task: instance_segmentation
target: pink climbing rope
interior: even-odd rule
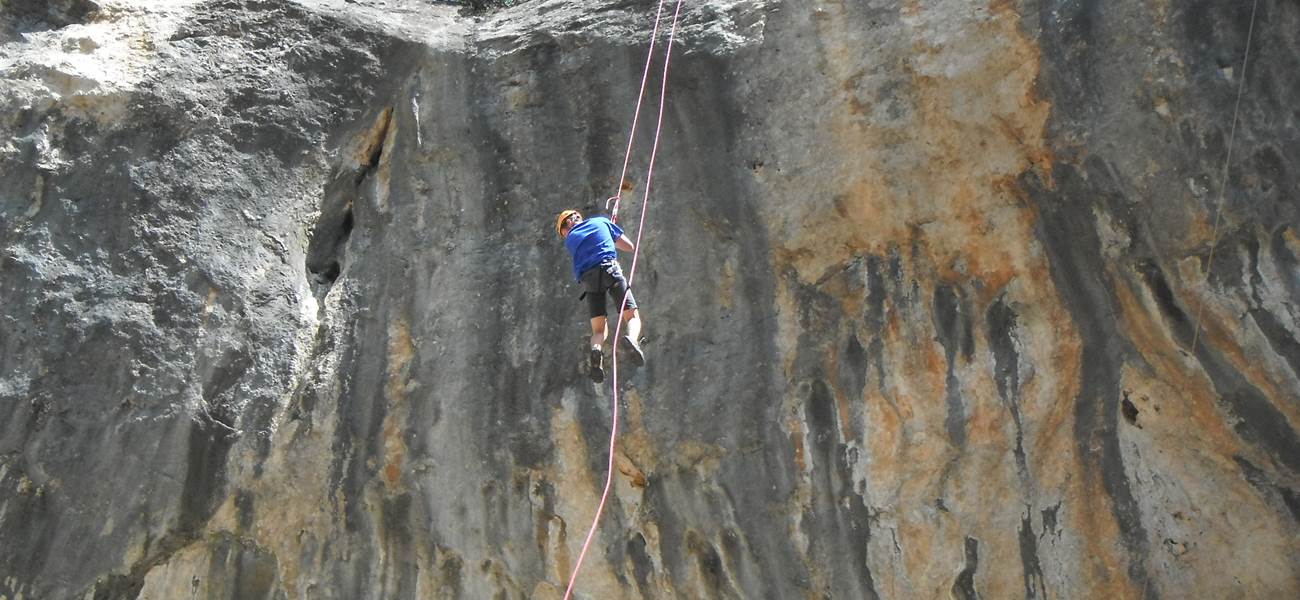
[[[620,305],[612,349],[612,421],[608,456],[607,477],[598,507],[569,580],[564,599],[568,600],[571,596],[580,570],[596,530],[612,485],[619,416],[618,365],[618,347],[623,321],[622,314],[626,307],[628,295],[635,277],[656,158],[661,136],[666,97],[670,58],[683,0],[677,0],[665,55],[657,123],[647,171],[643,200],[634,247],[627,288]],[[656,32],[658,28],[658,14],[656,20]],[[615,205],[616,210],[618,201],[616,196]],[[622,178],[619,183],[621,193]]]
[[[646,60],[628,140],[621,172],[616,184],[615,194],[606,201],[606,209],[610,212],[612,221],[617,223],[619,205],[621,201],[622,187],[627,172],[645,92],[664,6],[666,0],[659,0],[657,11]]]

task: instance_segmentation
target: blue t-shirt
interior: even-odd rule
[[[605,217],[593,217],[583,221],[574,227],[565,238],[565,245],[572,257],[575,277],[580,281],[583,272],[604,262],[617,259],[617,252],[614,241],[625,233],[620,227]]]

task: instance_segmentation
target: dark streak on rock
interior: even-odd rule
[[[254,520],[255,515],[253,494],[247,490],[240,489],[235,492],[234,503],[236,511],[236,518],[238,529],[241,533],[251,530]]]
[[[887,294],[884,273],[885,266],[882,257],[873,255],[867,257],[866,264],[865,296],[863,320],[867,327],[876,334],[882,333],[885,325],[885,305]]]
[[[840,360],[837,366],[838,385],[853,406],[860,405],[868,373],[868,365],[865,351],[855,334],[850,332],[844,349],[840,356]]]
[[[654,496],[659,513],[661,565],[673,575],[687,574],[691,558],[672,555],[682,551],[680,533],[676,547],[670,547],[671,531],[694,518],[679,514],[683,503],[691,504],[702,491],[720,487],[733,504],[716,508],[734,515],[736,529],[743,531],[754,567],[753,577],[736,579],[746,597],[795,596],[807,574],[805,567],[786,568],[800,561],[798,551],[789,545],[787,532],[771,529],[768,498],[792,495],[801,480],[792,454],[781,399],[788,381],[770,367],[780,363],[772,309],[776,304],[776,290],[787,273],[772,277],[770,266],[775,262],[770,235],[759,212],[758,189],[750,175],[719,168],[716,161],[687,161],[676,164],[680,181],[690,181],[692,192],[714,200],[703,210],[660,211],[654,222],[664,232],[696,232],[701,253],[734,260],[736,297],[746,299],[732,308],[730,315],[746,334],[747,344],[726,349],[725,361],[701,360],[700,346],[712,345],[712,335],[702,339],[688,332],[710,330],[716,323],[712,307],[686,315],[669,327],[656,328],[669,334],[657,341],[673,351],[656,355],[657,362],[645,371],[646,381],[670,394],[691,395],[695,389],[671,383],[678,378],[687,382],[709,378],[757,404],[722,406],[717,403],[691,401],[679,404],[687,423],[676,430],[684,438],[714,440],[729,452],[712,484],[681,476],[683,488]],[[665,141],[721,157],[735,156],[743,142],[745,82],[738,79],[733,59],[701,54],[674,64],[679,82],[692,82],[690,90],[674,96],[673,109],[665,119]],[[819,361],[823,347],[820,341],[800,345],[797,361]],[[648,262],[637,284],[648,293],[655,285],[655,264]],[[613,70],[621,75],[645,57],[628,45],[624,63]],[[717,369],[718,364],[755,364],[760,376],[740,370]],[[706,221],[727,232],[721,239],[700,227]],[[826,542],[838,550],[847,536],[840,532]],[[749,452],[739,445],[749,444],[776,451]],[[651,501],[651,488],[664,489],[654,477],[645,495]],[[701,121],[690,116],[707,112],[718,117]],[[649,417],[646,424],[669,417],[667,412]],[[569,181],[560,183],[565,195],[571,193]],[[570,318],[574,309],[568,309],[557,322]],[[594,88],[606,83],[606,78],[593,79]],[[572,98],[570,85],[558,95]],[[580,171],[573,179],[584,180],[590,175]],[[584,427],[594,441],[601,436]]]
[[[724,567],[732,574],[736,581],[742,582],[751,579],[752,575],[749,565],[753,564],[756,557],[746,549],[741,532],[729,527],[723,529],[720,533],[720,541],[718,545],[722,556]],[[744,597],[743,593],[738,597]]]
[[[228,429],[216,427],[197,419],[191,423],[187,457],[187,468],[180,501],[180,511],[177,530],[187,537],[197,535],[224,497],[223,491],[226,481],[226,458],[235,441],[228,433]]]
[[[975,538],[967,536],[964,543],[965,563],[963,568],[959,573],[951,589],[952,596],[958,600],[978,600],[980,597],[974,586],[974,577],[978,567],[978,542]]]
[[[641,532],[634,532],[626,542],[626,555],[631,559],[633,573],[638,590],[642,596],[651,596],[654,591],[652,587],[650,578],[654,571],[653,562],[646,549],[646,541]]]
[[[945,424],[948,435],[957,447],[964,447],[966,442],[966,417],[960,387],[960,381],[956,374],[956,358],[959,351],[968,363],[973,355],[972,325],[964,293],[960,289],[944,284],[936,285],[933,298],[933,314],[934,326],[940,342],[944,348],[947,362],[946,397],[947,414]]]
[[[561,530],[557,535],[561,544],[567,539],[566,523],[555,513],[555,489],[553,483],[544,479],[535,482],[529,494],[534,508],[532,512],[534,542],[538,553],[543,562],[557,559],[549,556],[550,524],[554,518],[561,523]],[[539,500],[542,506],[536,506]]]
[[[391,598],[418,598],[417,578],[420,571],[415,561],[417,544],[413,533],[417,532],[412,513],[414,507],[412,495],[406,493],[403,493],[384,498],[382,506],[382,544],[388,575],[380,579],[385,584],[379,595]],[[387,588],[389,582],[395,583],[396,588]]]
[[[1278,265],[1278,269],[1284,289],[1288,290],[1291,302],[1300,307],[1300,261],[1288,247],[1285,236],[1288,226],[1283,225],[1275,228],[1270,237],[1269,246],[1274,259]]]
[[[1278,490],[1282,497],[1284,503],[1289,510],[1293,520],[1300,524],[1300,492],[1287,487],[1279,486]]]
[[[1123,356],[1130,351],[1128,340],[1117,328],[1112,315],[1116,313],[1115,302],[1109,290],[1112,284],[1105,274],[1098,235],[1092,227],[1091,207],[1066,195],[1069,190],[1085,196],[1088,183],[1071,165],[1059,165],[1055,173],[1056,191],[1049,190],[1030,173],[1023,182],[1045,198],[1041,203],[1037,234],[1048,255],[1053,280],[1082,340],[1081,380],[1085,382],[1075,400],[1075,426],[1076,450],[1085,467],[1099,474],[1104,488],[1112,501],[1111,508],[1119,527],[1122,542],[1129,555],[1128,575],[1135,584],[1145,587],[1148,600],[1158,596],[1154,587],[1145,585],[1149,577],[1146,562],[1149,547],[1139,508],[1126,476],[1116,430],[1120,397],[1119,382]]]
[[[206,578],[210,598],[264,599],[269,600],[285,596],[279,584],[278,560],[274,553],[250,541],[222,533],[215,540]]]
[[[28,493],[6,497],[4,517],[8,520],[30,525],[5,536],[5,546],[22,550],[11,555],[0,555],[0,572],[16,574],[37,571],[45,566],[50,558],[54,544],[53,532],[61,526],[65,516],[60,508],[61,503],[50,494]],[[7,490],[20,489],[28,475],[14,457],[4,456],[5,476],[0,478],[0,484]],[[8,577],[0,578],[0,593],[8,592],[13,597],[22,588],[23,582],[16,583]]]
[[[469,92],[464,98],[470,134],[476,143],[472,150],[472,162],[482,188],[491,199],[480,209],[481,221],[465,223],[468,228],[484,233],[472,242],[480,249],[495,248],[500,250],[484,253],[483,272],[469,276],[482,279],[481,286],[487,297],[497,298],[498,310],[509,313],[534,301],[509,277],[492,277],[489,272],[508,273],[513,268],[506,257],[516,252],[509,234],[512,224],[522,219],[507,201],[525,179],[517,149],[506,137],[502,91],[494,85],[494,77],[468,75]],[[483,433],[474,440],[486,458],[486,463],[496,473],[509,472],[504,461],[515,460],[524,465],[538,465],[548,450],[543,444],[532,445],[531,441],[549,439],[537,427],[547,419],[533,417],[538,406],[529,390],[541,387],[530,385],[531,369],[503,369],[495,367],[500,351],[494,340],[508,339],[511,326],[505,318],[483,323],[475,343],[465,348],[471,355],[471,380],[497,392],[500,401],[485,403],[472,412],[472,426]],[[585,437],[589,467],[594,474],[605,470],[607,417],[599,402],[583,402],[587,409],[580,418],[585,430],[602,433]],[[557,43],[539,40],[520,60],[526,62],[529,70],[543,72],[555,70],[562,52]],[[501,73],[506,64],[492,65],[476,57],[469,66],[471,72]],[[505,516],[506,500],[498,495],[487,504],[487,513]],[[548,80],[539,91],[552,99],[564,96],[554,87],[563,83]],[[487,534],[492,543],[504,543],[510,535],[493,527]],[[490,449],[506,446],[514,457]],[[504,519],[489,517],[489,522],[504,523]]]
[[[730,585],[721,560],[717,551],[704,537],[694,530],[688,530],[685,539],[687,550],[695,559],[695,564],[708,597],[712,598],[725,597],[739,597],[738,592]]]
[[[1221,396],[1222,405],[1236,416],[1233,429],[1242,439],[1257,445],[1271,453],[1275,459],[1295,473],[1300,473],[1300,437],[1289,425],[1285,415],[1269,402],[1264,393],[1250,383],[1228,360],[1215,350],[1209,340],[1202,337],[1195,349],[1195,356]],[[1191,319],[1177,302],[1162,272],[1153,265],[1148,264],[1141,271],[1174,337],[1186,348],[1190,348],[1193,336]]]
[[[438,546],[437,570],[439,575],[437,579],[438,584],[435,591],[437,597],[458,598],[463,597],[464,562],[460,555],[448,548]]]
[[[870,338],[866,351],[866,359],[875,372],[876,378],[876,390],[883,394],[885,390],[884,353],[885,304],[888,294],[885,281],[883,259],[876,256],[869,256],[867,260],[866,279],[866,294],[864,308],[863,321],[870,334]],[[891,281],[897,282],[899,266],[896,254],[889,265]]]
[[[1300,341],[1290,335],[1290,331],[1277,316],[1267,309],[1254,307],[1249,309],[1248,313],[1273,350],[1286,361],[1295,376],[1300,377]]]
[[[1214,182],[1226,153],[1228,120],[1216,117],[1232,111],[1236,80],[1222,72],[1242,59],[1250,8],[1248,4],[1202,2],[1172,14],[1167,28],[1182,69],[1198,93],[1186,97],[1174,119],[1178,131],[1148,112],[1131,110],[1122,90],[1147,89],[1151,70],[1126,67],[1124,58],[1136,49],[1128,43],[1110,43],[1131,38],[1126,27],[1151,9],[1134,4],[1131,10],[1099,3],[1056,0],[1035,7],[1041,54],[1036,92],[1053,105],[1046,129],[1054,161],[1050,185],[1030,184],[1029,202],[1039,211],[1038,236],[1048,255],[1052,279],[1082,338],[1081,391],[1075,401],[1075,446],[1086,470],[1100,476],[1119,525],[1120,540],[1129,556],[1129,579],[1148,596],[1155,596],[1156,583],[1147,577],[1149,548],[1116,439],[1118,381],[1126,360],[1142,363],[1141,353],[1116,326],[1117,303],[1110,290],[1130,285],[1127,268],[1144,259],[1154,272],[1174,261],[1160,258],[1185,248],[1185,240],[1175,239],[1200,219],[1220,216],[1197,214],[1199,209],[1224,210],[1226,231],[1245,231],[1259,223],[1295,222],[1296,203],[1260,202],[1253,181],[1284,189],[1295,182],[1277,164],[1295,164],[1282,143],[1293,129],[1276,124],[1288,121],[1295,111],[1284,107],[1294,85],[1277,84],[1274,77],[1249,77],[1247,91],[1252,109],[1243,111],[1237,141],[1245,156],[1259,148],[1280,148],[1283,161],[1263,153],[1257,161],[1265,170],[1248,173],[1240,169],[1226,182]],[[1262,396],[1205,343],[1195,353],[1219,392],[1236,415],[1238,433],[1283,456],[1300,457],[1293,436]],[[1148,285],[1175,337],[1188,347],[1188,319],[1172,294],[1148,276]],[[1103,212],[1130,239],[1130,247],[1120,249],[1125,265],[1103,258],[1093,222]],[[1278,39],[1280,28],[1261,28],[1254,52],[1290,46]],[[1163,174],[1149,179],[1143,167],[1112,169],[1106,167],[1137,157],[1162,165]],[[1190,179],[1198,189],[1227,189],[1222,207],[1201,193],[1193,200],[1179,187]],[[1230,256],[1212,272],[1231,294],[1233,287]],[[1145,131],[1168,131],[1169,140],[1141,139]],[[1292,52],[1272,51],[1272,59],[1293,62]],[[1131,181],[1143,194],[1123,194],[1123,181]],[[1271,64],[1251,58],[1252,70]],[[1278,7],[1265,3],[1266,17]]]
[[[229,435],[229,429],[216,426],[204,419],[195,418],[191,423],[187,455],[187,468],[180,501],[180,512],[175,527],[154,544],[146,544],[145,556],[131,565],[126,574],[113,574],[96,582],[93,588],[93,600],[126,600],[136,598],[143,587],[146,575],[155,567],[166,562],[176,553],[197,541],[204,527],[224,497],[223,490],[226,483],[226,458],[236,438]]]
[[[1043,527],[1041,536],[1050,533],[1055,535],[1059,535],[1060,531],[1058,527],[1058,513],[1061,505],[1059,502],[1055,505],[1041,510],[1041,516]]]
[[[1019,358],[1014,333],[1017,326],[1015,313],[1006,303],[1004,297],[999,297],[986,311],[989,344],[994,356],[994,378],[1000,397],[1009,410],[1015,427],[1015,446],[1014,453],[1021,484],[1026,486],[1031,482],[1023,442],[1024,437],[1023,422],[1020,405]]]
[[[1258,467],[1239,455],[1234,455],[1233,459],[1240,469],[1244,478],[1261,493],[1266,496],[1275,493],[1280,501],[1288,510],[1292,519],[1300,524],[1300,493],[1278,482]]]
[[[1263,275],[1260,270],[1260,255],[1261,245],[1258,239],[1252,236],[1245,239],[1250,263],[1249,268],[1250,287],[1252,300],[1248,313],[1273,350],[1286,362],[1295,376],[1300,377],[1300,342],[1291,335],[1290,331],[1276,315],[1265,307],[1261,292],[1266,285]],[[1300,284],[1297,280],[1295,260],[1280,237],[1282,230],[1279,228],[1273,235],[1273,254],[1282,274],[1280,283],[1285,286],[1290,279],[1293,287],[1288,289],[1291,297],[1300,296]]]
[[[1026,596],[1027,600],[1035,600],[1041,598],[1046,598],[1046,585],[1037,550],[1037,539],[1033,530],[1031,515],[1033,511],[1027,506],[1018,533],[1020,551]]]
[[[365,465],[375,446],[381,439],[382,414],[374,415],[374,410],[384,411],[382,400],[367,398],[365,402],[355,398],[357,389],[366,389],[366,380],[377,380],[379,375],[359,368],[357,355],[365,351],[353,344],[348,344],[339,350],[339,371],[357,373],[338,382],[340,389],[337,410],[340,425],[334,430],[331,452],[330,498],[336,510],[342,513],[347,531],[361,531],[366,522],[363,504],[352,499],[360,497],[365,482],[369,480],[373,470]],[[355,332],[358,324],[353,322],[342,325]]]
[[[811,385],[807,408],[809,439],[808,457],[812,464],[814,496],[812,512],[804,515],[805,522],[813,524],[816,539],[824,540],[824,551],[831,554],[822,558],[841,568],[846,576],[835,578],[833,584],[835,597],[877,597],[869,566],[868,545],[870,537],[870,512],[863,497],[853,486],[852,470],[846,448],[839,440],[834,399],[828,386],[822,380],[814,380]],[[847,577],[847,573],[854,573],[855,577]]]

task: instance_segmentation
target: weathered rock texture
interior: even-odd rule
[[[647,323],[649,366],[629,374],[615,493],[578,586],[582,598],[1283,598],[1300,594],[1300,3],[1261,0],[1249,73],[1240,73],[1251,5],[1244,2],[698,0],[688,4],[637,285]],[[614,188],[654,3],[649,0],[537,0],[487,14],[415,0],[107,0],[47,3],[1,0],[0,115],[0,598],[558,598],[603,484],[610,394],[580,373],[586,324],[551,218],[565,206],[593,210]],[[1235,90],[1248,75],[1229,178],[1222,180]],[[629,199],[643,188],[645,147],[633,162]]]

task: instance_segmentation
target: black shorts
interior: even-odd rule
[[[622,303],[625,291],[627,295],[626,311],[638,308],[618,263],[611,261],[596,266],[582,273],[580,280],[582,292],[580,300],[586,299],[590,318],[607,316],[606,292],[613,301],[616,307]]]

